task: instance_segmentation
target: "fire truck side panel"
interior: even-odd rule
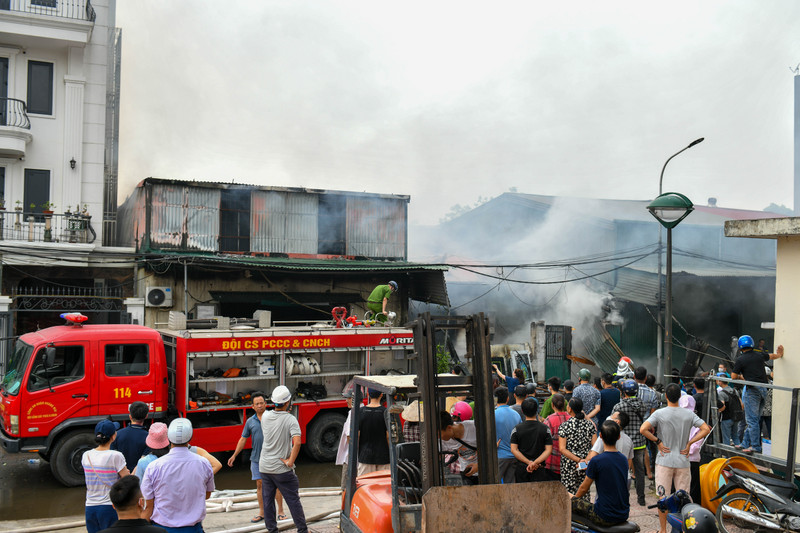
[[[132,338],[108,340],[100,338],[97,342],[97,354],[98,370],[95,374],[97,378],[99,403],[102,407],[104,414],[128,414],[131,402],[141,401],[149,405],[150,413],[157,416],[166,411],[166,394],[163,349],[161,343],[150,343],[131,337]]]

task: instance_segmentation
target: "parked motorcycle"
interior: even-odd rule
[[[794,483],[734,468],[726,468],[721,473],[726,479],[726,484],[720,487],[712,501],[723,498],[716,512],[716,517],[722,533],[737,533],[743,531],[767,532],[771,531],[800,532],[800,504],[792,499],[798,489]],[[739,492],[731,492],[739,488]]]
[[[667,513],[667,524],[672,527],[671,533],[718,533],[715,516],[709,511],[701,506],[692,502],[690,495],[684,490],[679,490],[669,496],[664,496],[655,504],[647,507],[651,509],[656,508]]]

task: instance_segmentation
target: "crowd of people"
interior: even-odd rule
[[[191,420],[177,417],[168,424],[156,421],[146,430],[143,425],[148,413],[148,406],[142,402],[134,402],[130,407],[131,424],[122,430],[118,422],[103,420],[96,425],[95,436],[97,447],[84,453],[82,458],[87,490],[85,510],[86,526],[89,533],[111,533],[123,530],[147,533],[202,533],[207,500],[215,489],[214,475],[223,466],[215,457],[199,447],[190,445],[193,434]],[[264,393],[252,393],[254,415],[246,421],[242,435],[228,463],[231,467],[249,438],[251,442],[251,472],[257,488],[259,513],[251,522],[263,521],[268,532],[278,531],[277,521],[287,517],[282,513],[284,500],[299,533],[307,532],[304,512],[299,495],[299,482],[294,470],[294,464],[300,450],[301,432],[297,419],[290,413],[291,393],[286,386],[277,386],[269,397],[275,408],[268,411]]]
[[[662,497],[676,490],[687,490],[695,502],[700,500],[699,468],[701,461],[700,448],[716,422],[720,424],[723,444],[731,444],[745,453],[761,453],[762,435],[769,439],[769,418],[771,414],[771,388],[748,385],[741,392],[721,378],[730,378],[765,384],[771,381],[770,361],[784,356],[784,349],[780,345],[774,353],[769,353],[762,338],[757,347],[751,337],[744,335],[738,339],[739,352],[730,373],[722,362],[712,372],[697,376],[686,385],[678,378],[666,385],[663,394],[654,390],[655,377],[642,366],[635,368],[629,358],[623,358],[616,373],[593,379],[590,370],[582,369],[578,374],[579,384],[569,391],[572,398],[566,401],[559,377],[550,377],[547,382],[549,394],[540,412],[535,409],[535,398],[526,396],[525,385],[517,385],[514,391],[514,401],[521,409],[519,421],[514,426],[505,414],[504,399],[507,395],[501,383],[497,390],[496,427],[498,442],[504,443],[507,435],[516,466],[505,464],[506,451],[498,445],[498,459],[503,483],[560,480],[573,499],[573,511],[601,525],[610,525],[627,520],[629,511],[629,489],[633,480],[638,505],[644,505],[647,481],[651,481],[658,497]],[[704,401],[707,386],[716,387],[718,402],[712,425],[705,421]],[[589,488],[594,482],[597,486],[597,500],[588,501]],[[661,532],[666,533],[666,513],[659,512]]]
[[[521,369],[506,377],[494,368],[507,386],[499,385],[494,390],[499,479],[504,483],[560,481],[572,499],[573,511],[599,524],[610,525],[627,520],[630,511],[629,494],[633,483],[638,504],[644,506],[647,480],[652,480],[659,498],[679,489],[689,491],[694,501],[699,501],[700,448],[712,427],[703,420],[706,387],[716,387],[718,421],[723,441],[747,452],[761,452],[762,432],[769,436],[769,424],[762,428],[770,398],[766,387],[748,385],[741,393],[722,378],[742,379],[754,383],[768,383],[772,373],[766,363],[785,355],[781,345],[773,355],[747,335],[738,339],[740,351],[729,374],[723,363],[707,376],[667,384],[662,395],[652,388],[656,378],[641,366],[634,369],[630,360],[621,361],[617,372],[594,379],[587,368],[578,373],[578,385],[552,377],[547,382],[549,393],[540,410],[535,383],[525,383]],[[138,532],[201,533],[207,500],[214,489],[214,475],[223,465],[204,449],[190,445],[193,429],[190,420],[178,417],[169,423],[155,422],[147,429],[143,424],[148,414],[148,404],[134,402],[130,407],[130,424],[122,430],[118,422],[103,420],[94,428],[97,447],[82,454],[87,490],[85,511],[87,531],[94,533],[136,527]],[[307,531],[294,464],[300,450],[301,432],[297,419],[290,413],[291,393],[286,386],[277,386],[269,397],[275,408],[268,411],[266,394],[252,393],[253,415],[245,421],[243,431],[227,464],[231,466],[250,440],[250,475],[256,483],[259,510],[252,523],[263,521],[267,531],[277,531],[277,521],[285,519],[284,501],[299,532]],[[439,420],[441,449],[455,458],[448,466],[467,485],[478,484],[478,441],[470,404],[464,396],[449,398]],[[389,469],[389,442],[383,394],[370,390],[358,424],[357,475]],[[421,409],[416,401],[403,410],[403,437],[406,442],[420,441]],[[349,413],[339,445],[336,463],[342,465],[342,486],[344,490],[351,434]],[[666,513],[659,511],[661,533],[666,533]],[[589,501],[590,488],[595,483],[597,496],[594,502]],[[344,390],[351,410],[353,392]]]

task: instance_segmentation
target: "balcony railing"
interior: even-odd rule
[[[90,0],[0,0],[0,12],[7,11],[51,16],[75,20],[82,20],[94,22],[96,18],[96,14]]]
[[[51,214],[16,211],[0,211],[0,240],[8,240],[32,242],[73,243],[93,243],[96,238],[96,233],[91,224],[91,216],[87,215],[70,213],[60,214]]]
[[[6,126],[17,127],[25,129],[30,129],[31,125],[27,114],[26,105],[24,101],[12,98],[0,98],[0,126]]]

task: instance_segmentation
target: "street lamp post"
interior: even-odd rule
[[[657,315],[658,319],[657,342],[657,369],[656,374],[660,383],[663,376],[662,360],[663,354],[664,341],[662,337],[662,331],[661,324],[664,322],[662,304],[663,299],[661,279],[662,273],[662,257],[661,253],[662,245],[662,234],[659,228],[658,245],[658,271],[657,275],[658,283],[658,308]],[[661,171],[659,183],[659,197],[663,192],[662,188],[664,172],[668,163],[675,157],[686,150],[704,141],[703,136],[693,141],[688,145],[671,156],[665,161]]]
[[[667,231],[666,268],[666,295],[665,316],[664,354],[667,372],[672,373],[672,330],[672,237],[671,232],[681,221],[693,211],[693,204],[686,196],[675,192],[669,192],[660,195],[646,207],[651,213]]]

